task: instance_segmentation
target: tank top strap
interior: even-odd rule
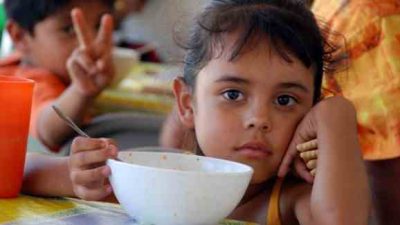
[[[267,221],[266,225],[282,225],[280,215],[280,211],[279,202],[281,190],[282,189],[283,179],[279,178],[278,177],[273,187],[268,205],[268,208],[266,216],[267,216],[266,221]]]

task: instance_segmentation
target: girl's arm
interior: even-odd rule
[[[319,150],[318,161],[318,168],[311,194],[305,193],[298,198],[294,208],[296,216],[301,224],[319,224],[364,225],[368,223],[368,218],[370,207],[370,194],[366,172],[362,159],[360,147],[358,143],[356,116],[355,110],[351,103],[343,98],[339,97],[334,97],[323,101],[314,107],[306,116],[299,126],[294,138],[293,144],[304,142],[303,138],[307,138],[316,135],[318,139]]]
[[[68,157],[57,157],[35,153],[28,153],[26,160],[22,189],[23,193],[42,196],[74,196],[69,174],[68,161]]]

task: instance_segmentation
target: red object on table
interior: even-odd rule
[[[30,80],[13,76],[0,76],[0,198],[12,198],[18,196],[21,188],[24,167],[29,126],[34,82]]]

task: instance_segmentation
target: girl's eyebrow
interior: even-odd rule
[[[306,93],[309,93],[310,91],[307,87],[299,82],[282,82],[284,83],[280,83],[276,86],[278,86],[278,88],[283,89],[297,89],[302,91]]]
[[[249,80],[242,78],[237,75],[227,74],[222,75],[219,79],[218,78],[215,82],[219,83],[220,82],[231,82],[236,83],[249,84],[250,82]]]
[[[291,82],[283,82],[278,84],[277,87],[277,88],[282,89],[297,89],[305,93],[310,93],[310,90],[304,85],[300,82],[295,81]],[[243,84],[250,84],[250,81],[246,79],[242,78],[237,75],[228,74],[224,74],[218,79],[214,82],[220,83],[221,82],[229,82]]]

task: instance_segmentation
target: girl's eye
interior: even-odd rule
[[[223,96],[228,100],[234,101],[238,101],[243,99],[243,95],[240,91],[234,90],[228,90],[224,92],[223,91]]]
[[[275,101],[275,104],[282,106],[291,106],[297,103],[297,101],[294,97],[287,95],[280,95],[282,96],[278,96]]]

